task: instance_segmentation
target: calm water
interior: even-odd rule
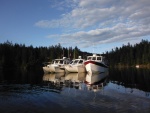
[[[94,74],[92,75],[84,73],[71,73],[67,74],[63,73],[55,74],[44,74],[41,69],[36,69],[31,71],[27,71],[13,70],[10,69],[9,71],[0,71],[0,113],[35,113],[33,112],[40,113],[60,112],[71,113],[103,113],[118,112],[116,113],[125,112],[150,113],[150,70],[142,69],[128,69],[120,70],[112,69],[108,72],[110,73]]]

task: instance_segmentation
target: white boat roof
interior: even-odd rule
[[[103,57],[103,56],[95,54],[91,55],[93,56],[87,56],[90,57]]]

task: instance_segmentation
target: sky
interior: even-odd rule
[[[127,45],[128,43],[133,44],[139,43],[142,39],[150,41],[150,0],[0,0],[0,43],[6,42],[7,40],[13,43],[24,44],[27,46],[40,47],[42,46],[47,47],[54,45],[56,45],[60,43],[62,47],[73,47],[77,46],[81,51],[85,51],[93,53],[101,53],[112,50],[116,47],[122,47],[122,45]]]

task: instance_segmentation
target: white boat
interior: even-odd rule
[[[50,72],[52,73],[57,72],[55,73],[60,72],[65,72],[65,66],[69,64],[70,60],[68,58],[64,57],[62,58],[64,59],[57,59],[53,60],[51,64],[47,64],[49,65],[43,67],[43,71],[46,72]]]
[[[68,66],[67,64],[65,67],[65,71],[68,72],[78,72],[79,73],[86,72],[85,68],[84,63],[85,60],[81,58],[81,56],[78,57],[80,58],[72,60],[71,64],[70,62]]]
[[[93,54],[93,56],[87,56],[87,59],[84,63],[86,70],[88,73],[102,73],[108,71],[108,64],[107,66],[106,61],[104,57],[100,55]]]

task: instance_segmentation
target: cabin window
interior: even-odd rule
[[[55,63],[56,64],[59,62],[56,60]]]
[[[52,61],[52,64],[54,64],[54,61]]]
[[[101,57],[97,57],[97,60],[101,60]]]
[[[63,60],[60,60],[60,64],[63,64]]]
[[[88,56],[88,60],[91,60],[93,58],[89,57]]]
[[[82,64],[83,62],[83,60],[81,60],[80,59],[79,64]]]
[[[74,62],[75,61],[71,61],[70,64],[73,64]]]
[[[78,62],[78,60],[74,60],[76,61],[73,63],[77,64]]]
[[[93,57],[92,60],[96,60],[96,57]]]

